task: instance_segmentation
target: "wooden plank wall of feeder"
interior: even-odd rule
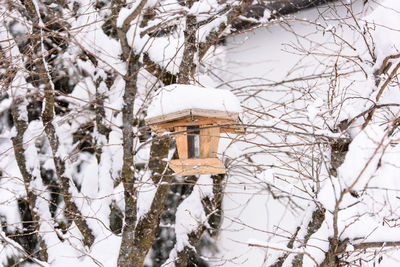
[[[202,129],[200,129],[200,157],[203,158],[216,158],[218,151],[218,147],[220,135],[220,128],[216,126],[212,127],[210,127]]]
[[[179,158],[182,159],[188,159],[188,143],[186,131],[187,131],[187,127],[177,126],[179,127],[174,127],[174,131],[177,132],[182,132],[182,133],[174,135],[178,151]]]

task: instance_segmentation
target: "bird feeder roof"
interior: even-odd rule
[[[242,110],[239,101],[235,95],[229,90],[210,88],[191,85],[174,84],[162,88],[156,96],[155,96],[148,109],[148,114],[145,120],[148,125],[158,124],[181,120],[189,117],[194,118],[216,118],[229,121],[230,122],[238,122],[238,115]]]

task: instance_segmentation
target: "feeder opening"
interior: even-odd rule
[[[188,158],[199,158],[200,156],[200,140],[199,133],[200,135],[199,126],[188,126],[187,129],[187,134],[188,154]]]

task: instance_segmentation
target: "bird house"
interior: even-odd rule
[[[240,126],[239,113],[241,110],[239,102],[233,94],[229,91],[220,89],[206,88],[188,85],[172,85],[163,88],[150,105],[148,115],[145,120],[146,124],[154,131],[158,134],[162,134],[166,132],[171,132],[175,138],[179,159],[171,160],[169,165],[172,170],[179,175],[214,174],[225,173],[225,168],[222,162],[217,158],[219,140],[221,133],[232,133],[239,134],[244,133],[244,128]]]

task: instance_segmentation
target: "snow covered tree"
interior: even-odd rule
[[[268,1],[257,3],[246,0],[154,1],[103,0],[99,1],[48,0],[0,0],[0,187],[0,261],[7,266],[31,263],[40,266],[80,265],[85,266],[180,266],[230,263],[241,257],[212,256],[216,249],[213,238],[222,222],[222,202],[225,188],[249,192],[250,198],[265,194],[272,198],[267,208],[288,212],[284,222],[273,230],[246,225],[240,216],[223,218],[241,226],[262,233],[262,238],[255,240],[240,240],[245,246],[266,251],[264,264],[268,266],[317,266],[362,265],[390,262],[398,245],[398,149],[399,102],[397,73],[399,68],[398,30],[394,24],[400,11],[398,1]],[[174,135],[154,136],[144,124],[148,106],[161,87],[172,83],[206,85],[231,89],[242,101],[245,110],[244,119],[248,133],[243,140],[230,135],[224,138],[227,151],[221,155],[228,170],[228,175],[177,177],[168,168],[168,160],[175,156]],[[299,61],[287,71],[268,81],[264,76],[242,78],[230,68],[221,45],[229,33],[236,34],[239,30],[256,31],[249,26],[265,27],[278,24],[295,40],[285,46],[286,51]],[[277,18],[287,13],[319,3],[328,3],[316,12],[318,20],[290,16],[283,19]],[[240,66],[241,73],[251,66]],[[282,72],[279,66],[272,68]]]
[[[152,138],[143,124],[147,106],[160,85],[195,82],[203,61],[234,19],[241,14],[248,1],[146,1],[46,1],[1,1],[0,50],[3,60],[1,64],[2,123],[1,200],[0,213],[2,217],[2,262],[10,265],[28,260],[37,264],[82,264],[143,266],[146,255],[150,255],[148,265],[165,263],[186,266],[190,260],[194,260],[194,248],[207,229],[208,221],[220,207],[221,177],[201,177],[200,181],[205,187],[195,184],[199,177],[190,177],[181,185],[172,185],[176,178],[168,169],[165,159],[172,157],[174,149],[170,136]],[[190,203],[197,203],[196,214],[187,209]],[[156,235],[169,244],[157,244]],[[188,231],[182,231],[182,225],[189,222]],[[181,229],[179,236],[174,234],[174,226]],[[189,220],[193,215],[200,220]],[[149,253],[154,243],[154,251]]]

